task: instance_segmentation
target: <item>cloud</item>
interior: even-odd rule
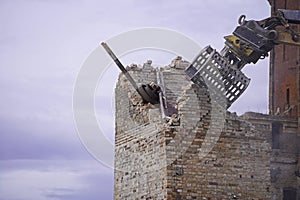
[[[73,159],[89,159],[90,156],[81,143],[72,123],[70,124],[54,122],[53,121],[45,122],[35,119],[22,120],[18,119],[4,118],[0,117],[1,122],[0,131],[1,138],[0,143],[0,159],[52,159],[56,158]]]
[[[79,161],[47,160],[14,160],[10,161],[0,161],[0,186],[1,200],[18,199],[22,200],[31,199],[47,200],[52,199],[65,200],[90,199],[88,200],[105,199],[112,199],[112,191],[111,187],[112,183],[112,171],[102,166],[98,163],[94,161],[78,160]],[[12,166],[9,170],[6,166]]]

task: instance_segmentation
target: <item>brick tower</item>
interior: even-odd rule
[[[270,62],[270,75],[269,104],[270,114],[274,114],[290,116],[296,116],[300,121],[300,47],[298,47],[287,45],[277,45],[271,53]],[[271,7],[271,11],[273,14],[276,10],[281,9],[300,10],[300,0],[269,0]],[[299,33],[300,31],[300,26],[292,25],[295,31]]]
[[[148,199],[172,200],[197,199],[221,199],[270,199],[272,190],[270,168],[271,146],[268,142],[270,134],[270,121],[262,121],[266,117],[260,115],[257,119],[250,113],[243,117],[254,120],[252,124],[239,117],[234,113],[230,113],[214,104],[210,98],[206,88],[201,88],[189,80],[184,71],[188,64],[178,58],[173,61],[171,65],[158,69],[153,67],[150,62],[140,66],[133,65],[127,68],[131,75],[138,84],[162,81],[168,107],[164,113],[159,105],[143,104],[140,97],[134,90],[124,75],[120,75],[115,91],[116,105],[115,163],[114,194],[115,200]],[[173,117],[174,110],[177,110],[177,116]]]

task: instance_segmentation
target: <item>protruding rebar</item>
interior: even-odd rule
[[[101,44],[106,51],[110,56],[119,68],[124,74],[126,77],[130,82],[135,89],[136,90],[139,92],[138,89],[138,87],[136,83],[128,72],[124,67],[123,65],[116,56],[110,48],[105,42],[102,42]]]

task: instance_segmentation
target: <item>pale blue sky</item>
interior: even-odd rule
[[[271,11],[267,0],[230,0],[226,1],[214,0],[200,0],[178,1],[164,0],[160,1],[132,0],[121,1],[45,0],[1,0],[0,5],[0,82],[1,92],[0,117],[1,124],[0,129],[1,138],[0,143],[0,200],[55,199],[63,200],[68,199],[113,199],[113,170],[105,167],[91,157],[81,143],[76,131],[72,110],[72,95],[75,80],[82,64],[88,56],[101,42],[123,32],[145,27],[155,27],[171,29],[182,33],[192,38],[202,46],[210,45],[220,50],[224,41],[223,36],[231,34],[237,24],[238,17],[242,14],[246,14],[248,19],[259,19],[266,18]],[[240,114],[248,110],[266,113],[268,97],[268,60],[264,60],[255,65],[246,66],[244,72],[252,79],[249,88],[230,109]],[[105,91],[97,93],[96,104],[99,110],[98,117],[105,121],[105,133],[113,142],[113,119],[112,96],[115,80],[118,71],[115,67],[108,72],[100,84],[105,84]],[[121,59],[126,64],[143,62],[147,59],[152,59],[154,63],[167,63],[169,58],[166,54],[167,60],[162,58],[161,54],[146,51],[144,56],[129,55]],[[113,149],[105,149],[102,151],[113,151]]]

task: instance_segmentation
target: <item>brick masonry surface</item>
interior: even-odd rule
[[[270,53],[270,62],[269,95],[269,106],[271,114],[277,114],[291,116],[298,116],[298,117],[300,123],[300,47],[288,45],[276,45],[274,49]],[[271,7],[271,12],[274,13],[279,9],[300,10],[300,0],[269,0]],[[300,25],[290,24],[293,30],[298,33],[300,32]]]
[[[299,200],[299,178],[295,175],[299,165],[299,136],[297,135],[298,123],[296,118],[264,115],[250,112],[238,117],[235,113],[229,113],[211,99],[207,90],[193,84],[184,74],[185,62],[177,58],[170,65],[163,68],[154,68],[149,61],[142,66],[132,65],[126,68],[139,85],[157,81],[157,70],[162,74],[168,108],[164,111],[168,115],[169,110],[177,110],[177,125],[172,124],[172,116],[163,117],[160,105],[143,104],[141,98],[134,90],[127,79],[121,74],[115,90],[116,115],[114,193],[115,199],[206,199],[283,199],[285,195],[293,195],[295,190]]]

